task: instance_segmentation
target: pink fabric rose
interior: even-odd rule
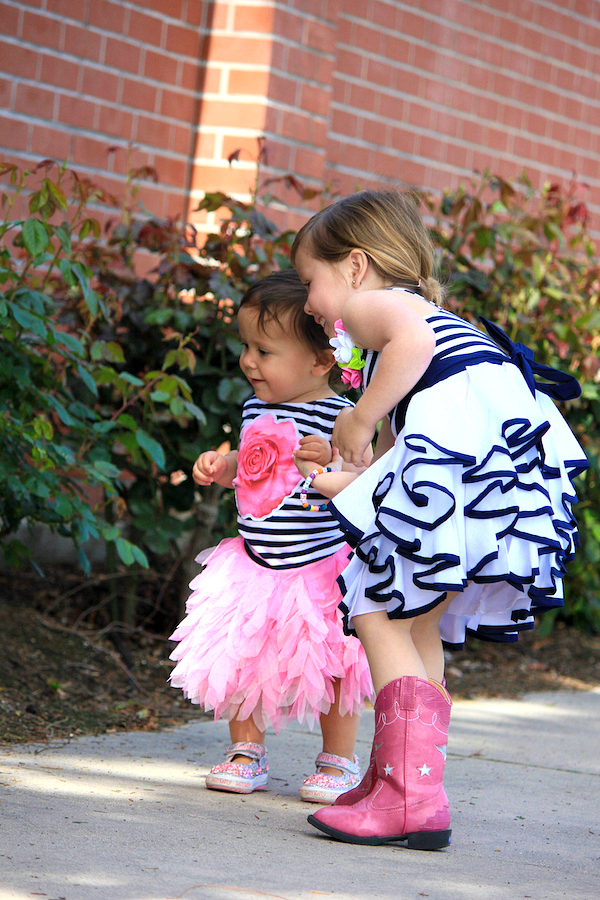
[[[299,484],[302,478],[293,460],[293,455],[298,446],[299,441],[295,423],[290,420],[277,421],[271,414],[263,414],[243,428],[237,466],[237,472],[234,482],[238,509],[241,515],[257,519],[264,519],[280,506]]]
[[[357,389],[362,386],[362,372],[358,370],[349,368],[342,368],[342,373],[341,377],[343,383],[348,384],[352,388]]]

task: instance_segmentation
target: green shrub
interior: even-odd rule
[[[218,230],[201,244],[194,229],[185,223],[134,214],[138,180],[155,175],[150,168],[131,172],[121,220],[107,225],[105,236],[88,208],[94,203],[118,204],[70,170],[47,161],[21,174],[11,165],[0,169],[8,182],[1,194],[5,212],[0,277],[3,285],[0,383],[3,441],[0,451],[0,503],[4,559],[16,565],[28,552],[13,534],[21,521],[41,522],[76,542],[82,567],[90,571],[84,545],[90,536],[107,539],[109,568],[115,569],[117,556],[127,565],[152,563],[165,570],[233,529],[235,520],[232,498],[216,487],[197,494],[188,473],[201,448],[237,442],[241,405],[251,390],[238,368],[239,346],[233,318],[246,287],[275,267],[286,266],[291,235],[282,234],[257,208],[256,195],[246,204],[221,193],[208,194],[198,208],[224,212]],[[128,602],[114,598],[113,617],[134,620]],[[147,278],[137,277],[136,265],[142,253],[155,263]],[[29,214],[13,219],[11,211],[26,196]],[[94,489],[98,500],[92,507],[90,489]],[[15,380],[23,386],[15,398]]]
[[[29,554],[23,543],[11,537],[22,520],[43,523],[75,542],[83,569],[90,567],[83,545],[93,536],[111,542],[124,561],[147,565],[145,554],[123,537],[121,528],[107,520],[104,509],[117,495],[118,471],[110,460],[108,433],[112,424],[93,408],[98,396],[95,367],[89,356],[89,341],[85,329],[65,329],[54,295],[58,283],[79,297],[88,322],[106,314],[102,299],[91,286],[89,269],[83,264],[78,246],[85,237],[98,232],[98,225],[86,212],[87,205],[100,193],[62,167],[53,179],[49,176],[54,164],[47,160],[33,170],[20,173],[13,165],[0,165],[0,175],[7,183],[1,193],[3,220],[0,226],[0,434],[0,537],[5,561],[15,566]],[[90,498],[93,493],[101,493],[101,500],[93,507]],[[68,202],[64,185],[71,180],[71,196]],[[14,209],[26,208],[24,215],[14,218]],[[29,181],[36,179],[36,189],[28,190]],[[23,194],[29,195],[25,208]]]

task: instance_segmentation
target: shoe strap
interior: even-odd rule
[[[262,745],[250,742],[238,742],[227,747],[226,752],[226,761],[231,762],[236,755],[242,755],[259,762],[267,758],[267,748]]]
[[[324,752],[320,752],[315,762],[317,769],[327,766],[339,769],[346,774],[353,776],[360,776],[359,761],[355,754],[353,761],[337,755]]]

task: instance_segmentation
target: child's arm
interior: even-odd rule
[[[417,383],[430,365],[435,346],[435,338],[431,326],[415,309],[384,291],[366,291],[352,295],[344,305],[342,313],[344,325],[356,345],[379,351],[378,365],[373,378],[353,409],[342,410],[336,421],[332,442],[340,451],[344,459],[357,465],[364,464],[364,454],[372,439],[377,425]]]
[[[391,429],[389,418],[385,416],[381,423],[376,442],[375,450],[372,461],[376,461],[388,451],[395,444],[395,439]]]
[[[307,435],[299,440],[299,447],[294,455],[294,460],[301,473],[306,477],[316,468],[329,466],[334,452],[330,443],[324,438],[314,435]],[[373,453],[371,448],[367,448],[365,455],[365,464],[358,467],[344,461],[340,458],[336,467],[345,472],[351,472],[358,474],[366,468],[372,461]]]
[[[299,450],[295,455],[294,459],[301,474],[306,478],[318,467],[330,467],[335,471],[322,473],[312,480],[313,487],[326,498],[332,498],[355,479],[365,470],[366,466],[355,466],[342,460],[341,456],[336,447],[332,451],[329,443],[325,442],[329,449],[328,460],[316,462],[311,460],[305,455],[301,455]],[[374,456],[370,446],[364,454],[369,464]]]
[[[331,460],[324,464],[317,464],[300,458],[296,455],[294,459],[301,474],[306,478],[316,469],[325,465],[331,467],[334,471],[318,475],[311,481],[314,488],[326,498],[332,498],[355,479],[365,468],[357,469],[352,466],[346,466],[341,457],[338,450],[334,448]]]
[[[229,488],[233,487],[232,483],[237,471],[238,450],[231,451],[224,455],[211,449],[201,454],[193,465],[192,474],[195,483],[201,486],[207,486],[213,483]]]

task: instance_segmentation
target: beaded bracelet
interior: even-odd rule
[[[330,499],[327,499],[323,504],[317,505],[309,504],[307,500],[307,491],[313,481],[318,475],[335,471],[332,467],[318,467],[310,473],[303,483],[301,488],[300,495],[302,506],[310,511],[324,511],[327,507]]]

